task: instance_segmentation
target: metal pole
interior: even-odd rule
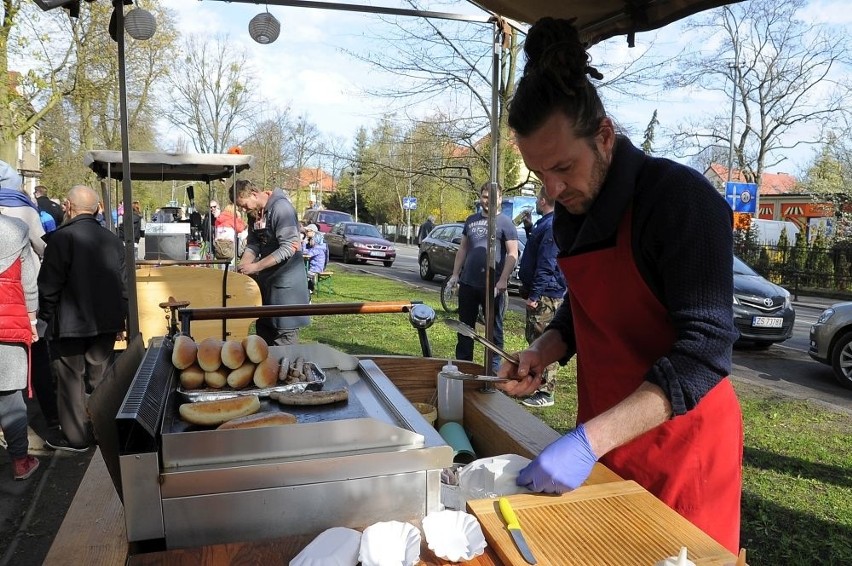
[[[354,198],[355,204],[355,208],[354,212],[355,222],[358,222],[358,204],[357,181],[357,169],[352,173],[353,179]]]
[[[728,163],[727,182],[730,182],[732,178],[732,173],[734,149],[734,135],[736,111],[737,82],[737,67],[736,56],[735,58],[735,62],[728,65],[728,66],[731,71],[731,76],[733,84],[732,102],[731,109],[731,117],[729,141],[729,150]]]
[[[118,65],[120,104],[120,119],[122,162],[122,177],[123,199],[125,206],[132,207],[131,175],[129,157],[129,133],[127,101],[125,51],[124,8],[123,1],[116,0],[114,4],[116,15],[118,54]],[[132,214],[125,213],[123,219],[125,242],[125,276],[127,288],[128,304],[127,336],[128,342],[139,333],[139,324],[138,301],[136,290],[136,277],[134,241]],[[111,214],[111,210],[104,213]]]
[[[491,127],[491,153],[488,222],[488,234],[489,242],[487,252],[487,265],[485,287],[485,318],[486,322],[485,333],[487,339],[493,341],[494,335],[495,307],[495,297],[493,291],[496,281],[496,215],[501,213],[497,204],[497,194],[499,154],[499,99],[501,40],[501,26],[495,18],[493,28]],[[491,374],[494,355],[490,350],[486,349],[485,354],[485,369],[487,374]],[[483,389],[488,390],[495,389],[486,384]]]
[[[406,229],[407,233],[406,238],[407,244],[411,245],[411,221],[410,217],[411,213],[411,205],[412,183],[411,177],[412,175],[412,163],[413,143],[409,143],[409,161],[408,184],[408,204],[406,207],[407,216]]]

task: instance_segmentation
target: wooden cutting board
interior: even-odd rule
[[[687,546],[689,559],[699,566],[715,566],[734,565],[737,557],[632,480],[609,483],[584,486],[572,492],[558,496],[521,494],[508,497],[518,517],[526,540],[539,564],[543,566],[594,566],[601,565],[624,566],[651,566],[668,556],[677,556],[682,546]],[[498,507],[497,498],[467,501],[468,508],[479,520],[488,543],[506,565],[517,566],[526,565],[506,528]]]

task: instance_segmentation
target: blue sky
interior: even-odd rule
[[[183,33],[224,34],[247,49],[252,67],[260,80],[261,97],[282,107],[289,104],[295,114],[306,113],[324,134],[340,137],[350,143],[359,126],[371,127],[388,106],[387,101],[365,97],[361,93],[367,86],[395,79],[342,53],[342,49],[361,51],[375,48],[365,35],[383,24],[376,15],[314,9],[270,6],[269,10],[282,22],[282,34],[274,44],[260,45],[250,39],[247,29],[249,20],[264,9],[262,5],[223,2],[214,0],[194,1],[169,2],[169,7],[178,14],[179,28]],[[721,106],[729,109],[730,102],[719,93],[675,90],[659,95],[648,101],[612,96],[607,102],[609,112],[628,130],[641,133],[656,107],[660,110],[662,120],[670,126],[689,115],[715,112]],[[629,52],[624,37],[614,38],[593,49],[594,59],[612,63],[625,59],[651,41],[655,50],[675,52],[685,45],[692,50],[678,23],[657,31],[637,35],[637,49]],[[829,23],[852,28],[852,13],[846,0],[812,0],[802,16],[808,21]],[[773,170],[795,173],[811,159],[814,150],[805,148],[789,153],[785,163]],[[434,6],[435,10],[474,14],[480,12],[469,3],[460,2],[449,7],[444,3]],[[376,4],[405,7],[402,3],[388,0]],[[483,25],[483,34],[490,34],[490,28]]]

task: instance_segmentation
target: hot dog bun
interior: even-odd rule
[[[239,368],[244,362],[246,358],[246,354],[241,342],[236,340],[228,340],[223,343],[221,354],[221,361],[226,367],[233,370]]]
[[[261,362],[268,358],[269,353],[269,349],[268,345],[264,339],[256,335],[248,335],[242,340],[242,345],[249,360],[256,364]]]
[[[233,398],[211,401],[204,401],[182,404],[179,408],[179,414],[183,420],[192,424],[207,426],[217,426],[232,419],[256,413],[260,408],[260,399],[255,395],[245,395]]]
[[[196,362],[197,350],[197,345],[189,336],[183,335],[179,335],[175,338],[172,356],[172,362],[175,367],[182,370],[187,368]]]
[[[217,428],[220,430],[250,428],[293,424],[297,422],[297,418],[293,414],[282,412],[269,412],[265,413],[258,413],[230,420],[224,423]]]
[[[230,371],[225,367],[221,367],[216,370],[211,372],[204,372],[204,380],[207,386],[218,389],[224,387],[227,383],[227,379]]]
[[[198,364],[196,363],[185,369],[180,374],[180,383],[182,388],[187,389],[196,389],[202,387],[205,382],[205,374]]]
[[[265,360],[258,364],[254,372],[253,377],[254,384],[260,388],[265,388],[277,385],[279,368],[278,360],[274,358],[266,358]]]
[[[238,368],[231,371],[228,375],[227,380],[227,384],[234,389],[241,389],[246,387],[252,383],[256,365],[250,362],[246,362]]]
[[[221,365],[221,354],[223,343],[221,340],[212,337],[204,340],[199,344],[197,355],[199,366],[206,372],[212,372],[218,369]]]

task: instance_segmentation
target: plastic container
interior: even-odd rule
[[[463,423],[463,382],[459,380],[449,379],[445,376],[446,372],[458,372],[458,367],[448,361],[439,373],[437,380],[438,416],[438,428],[449,422]]]

